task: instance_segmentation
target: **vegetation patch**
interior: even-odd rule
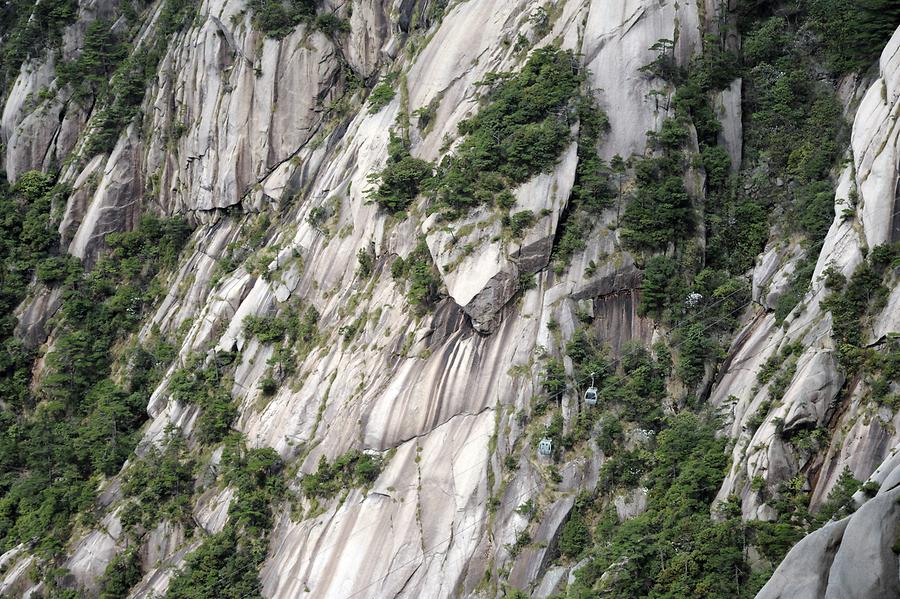
[[[271,529],[274,507],[284,498],[285,486],[282,474],[283,465],[277,453],[270,448],[248,449],[238,434],[227,438],[222,456],[223,473],[222,480],[235,488],[235,495],[229,507],[228,520],[223,530],[206,538],[197,550],[187,555],[185,566],[172,578],[166,597],[178,599],[238,599],[261,596],[261,584],[258,573],[268,550],[268,536]]]
[[[367,190],[368,197],[390,212],[395,213],[406,210],[412,202],[432,179],[433,173],[433,167],[429,162],[414,158],[410,155],[408,144],[403,138],[391,131],[388,149],[388,161],[384,169],[377,173],[371,175],[369,179],[375,186]]]
[[[211,361],[208,365],[203,365],[203,356],[195,355],[188,360],[183,368],[176,371],[171,378],[168,389],[172,398],[183,403],[200,406],[201,412],[195,423],[196,438],[203,444],[214,444],[224,439],[231,429],[231,425],[237,415],[237,409],[229,391],[230,386],[217,361]]]
[[[571,128],[578,115],[569,105],[578,95],[584,77],[572,52],[546,47],[534,51],[520,73],[492,73],[479,84],[488,90],[483,97],[483,105],[476,115],[462,121],[458,127],[462,140],[451,154],[446,155],[435,170],[426,162],[410,158],[400,139],[392,135],[388,164],[382,171],[373,175],[374,188],[370,196],[390,211],[403,210],[421,192],[427,191],[434,200],[434,207],[450,219],[462,216],[475,206],[495,203],[502,193],[553,167],[571,140]]]
[[[393,100],[396,95],[393,85],[396,79],[396,74],[387,77],[372,89],[367,101],[369,114],[377,114]]]
[[[329,463],[324,455],[320,458],[317,471],[302,478],[301,487],[305,496],[312,498],[323,498],[327,499],[355,487],[368,486],[376,480],[381,471],[382,463],[380,456],[373,455],[356,450],[352,450],[337,457],[333,462]]]
[[[133,347],[124,354],[125,376],[117,382],[110,378],[114,346],[134,330],[162,291],[151,283],[159,270],[173,267],[190,231],[184,221],[144,217],[134,231],[107,236],[108,253],[100,258],[90,274],[70,269],[61,283],[61,305],[53,323],[56,339],[45,359],[44,377],[35,393],[30,386],[32,355],[12,336],[14,299],[20,291],[22,279],[4,276],[4,344],[6,349],[0,374],[6,407],[0,414],[0,551],[22,542],[34,542],[37,554],[51,557],[61,551],[68,538],[76,513],[90,521],[98,480],[118,472],[137,442],[140,427],[146,419],[146,398],[173,356],[172,347],[160,340],[145,347]],[[36,211],[24,210],[26,227],[15,225],[17,216],[11,214],[12,233],[19,249],[3,263],[13,259],[26,267],[55,248],[55,231],[41,207],[50,183],[42,176],[27,176],[17,193],[31,194]]]
[[[391,266],[391,274],[395,281],[406,285],[407,300],[416,312],[423,313],[433,307],[439,298],[439,294],[441,286],[441,278],[432,260],[430,251],[424,238],[420,238],[416,248],[404,259],[398,256]]]
[[[152,530],[159,521],[181,522],[189,525],[192,521],[190,499],[193,494],[194,482],[194,463],[187,453],[183,439],[176,433],[170,431],[162,448],[154,446],[149,447],[144,456],[134,461],[126,471],[123,479],[122,490],[127,502],[119,515],[123,528],[130,531],[139,526],[145,531]]]
[[[30,0],[16,0],[4,5],[0,14],[0,26],[3,32],[2,56],[3,88],[8,89],[26,60],[42,57],[47,50],[56,50],[61,46],[63,29],[75,21],[78,13],[78,0],[49,0],[37,3]]]
[[[61,64],[60,71],[61,84],[70,84],[75,87],[76,97],[93,98],[98,108],[90,123],[91,127],[84,151],[86,157],[111,151],[117,140],[121,131],[139,115],[146,88],[156,74],[157,68],[168,47],[170,37],[192,22],[198,8],[197,4],[186,0],[166,0],[156,25],[157,35],[129,53],[123,41],[115,40],[109,30],[102,25],[89,28],[85,42],[85,50],[74,62]]]
[[[560,221],[553,251],[554,268],[560,275],[574,255],[585,248],[587,239],[595,223],[605,208],[609,206],[614,195],[609,181],[611,174],[610,168],[598,157],[597,147],[602,136],[609,128],[608,118],[597,106],[592,97],[584,96],[579,99],[578,110],[579,129],[577,153],[578,157],[575,180],[564,215]],[[611,165],[612,170],[621,172],[623,165],[620,158]]]

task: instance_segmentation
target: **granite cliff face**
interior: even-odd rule
[[[209,360],[236,352],[230,392],[239,407],[235,426],[253,447],[272,447],[293,469],[292,486],[320,462],[355,448],[387,458],[375,483],[313,509],[282,507],[275,519],[260,576],[265,597],[502,597],[503,582],[542,598],[563,589],[576,566],[551,564],[556,541],[580,490],[596,486],[604,455],[596,446],[559,466],[560,484],[548,485],[524,420],[541,380],[536,360],[559,339],[570,339],[585,312],[614,353],[630,340],[649,345],[666,333],[637,312],[642,272],[618,240],[616,208],[608,209],[566,271],[553,272],[551,254],[576,176],[577,148],[573,142],[553,169],[514,189],[515,210],[531,210],[539,218],[522,238],[508,241],[486,207],[448,224],[414,205],[405,221],[386,214],[367,198],[370,178],[387,160],[390,128],[428,108],[429,122],[413,116],[409,131],[412,155],[434,162],[478,105],[479,83],[491,72],[518,70],[528,53],[515,48],[518,38],[532,48],[552,44],[574,51],[611,126],[597,149],[603,159],[646,153],[646,133],[660,128],[674,90],[639,69],[655,59],[654,42],[672,38],[674,62],[685,65],[701,51],[703,35],[720,26],[720,2],[569,0],[548,4],[535,0],[450,2],[435,20],[432,0],[328,0],[320,10],[346,20],[350,28],[328,34],[302,23],[280,40],[256,31],[243,0],[203,0],[193,22],[172,36],[144,96],[140,117],[121,133],[110,152],[75,160],[97,115],[62,92],[50,100],[36,94],[56,77],[52,60],[26,61],[6,97],[0,126],[7,177],[13,182],[26,171],[61,167],[60,180],[71,186],[59,226],[64,249],[91,266],[105,250],[104,235],[133,228],[142,212],[184,216],[197,226],[176,270],[165,275],[163,299],[141,326],[138,341],[161,335],[178,341],[177,358],[147,401],[148,423],[136,453],[141,456],[175,424],[194,448],[198,408],[171,397],[171,377],[195,354]],[[898,524],[900,415],[865,402],[866,381],[845,379],[831,336],[831,314],[818,305],[827,294],[821,274],[830,267],[850,277],[868,248],[900,240],[898,193],[900,32],[885,49],[874,77],[847,78],[841,89],[853,132],[834,204],[835,215],[803,303],[777,325],[773,306],[803,252],[789,240],[772,240],[752,271],[754,303],[740,311],[740,328],[719,371],[705,379],[703,393],[725,417],[722,433],[733,439],[732,464],[718,497],[738,496],[745,519],[773,518],[754,480],[772,486],[813,471],[813,507],[825,499],[844,469],[881,484],[874,496],[857,493],[858,511],[797,543],[759,597],[891,597],[898,593],[898,555],[891,551]],[[276,346],[245,334],[245,317],[277,314],[296,303],[316,308],[321,339],[269,397],[261,391]],[[107,564],[125,548],[118,476],[110,477],[99,491],[104,516],[94,528],[79,528],[66,550],[70,582],[93,593]],[[203,537],[186,535],[182,524],[165,522],[146,534],[140,552],[144,575],[129,597],[164,594],[172,576]],[[403,287],[390,274],[392,262],[415,252],[422,236],[446,292],[431,314],[409,308]],[[34,346],[53,342],[52,320],[61,298],[47,288],[30,296],[19,308],[19,335]],[[715,100],[722,144],[738,165],[742,154],[741,81],[737,80]],[[26,575],[35,558],[23,546],[1,556],[0,595],[39,596],[43,588]],[[193,519],[206,534],[222,530],[235,489],[213,486],[194,496]],[[757,376],[770,357],[799,342],[795,371],[776,406]],[[83,0],[76,24],[65,29],[62,57],[78,52],[88,22],[120,14],[115,0]],[[873,347],[900,331],[900,286],[895,286],[865,337]],[[510,550],[528,520],[516,508],[533,495],[547,506],[526,550]],[[366,107],[366,88],[392,72],[399,92],[379,111]],[[792,446],[781,432],[808,428],[828,430],[824,448],[811,453]],[[136,46],[154,37],[163,2],[149,5]],[[642,511],[641,489],[616,500],[621,518]],[[567,424],[584,408],[573,391],[560,399]],[[704,174],[700,169],[685,176],[701,202]],[[359,274],[358,252],[372,255],[371,276]],[[855,217],[843,216],[851,190],[856,190]],[[519,460],[516,471],[502,471],[507,455]],[[748,425],[765,402],[761,424]],[[520,287],[534,273],[534,287]]]

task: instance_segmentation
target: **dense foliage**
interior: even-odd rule
[[[160,520],[165,519],[174,522],[189,522],[191,513],[190,499],[194,483],[193,477],[194,463],[187,453],[184,441],[176,434],[169,434],[162,448],[151,446],[140,459],[134,461],[124,474],[122,487],[123,495],[128,499],[120,513],[120,520],[126,531],[138,526],[150,531]]]
[[[135,546],[114,557],[105,570],[100,582],[99,599],[120,599],[128,596],[130,589],[139,582],[142,576],[141,562],[138,547]]]
[[[248,449],[237,435],[227,438],[222,458],[224,482],[234,487],[236,495],[229,506],[228,521],[222,531],[206,537],[198,548],[187,556],[185,565],[173,578],[166,596],[172,599],[242,599],[261,597],[261,584],[257,573],[268,551],[268,534],[272,527],[272,512],[284,496],[285,488],[282,472],[283,465],[277,453],[270,448]]]
[[[431,180],[433,175],[433,167],[429,162],[414,158],[410,154],[408,144],[405,139],[391,131],[388,149],[388,160],[384,169],[370,177],[370,181],[376,185],[368,191],[368,196],[390,212],[397,212],[405,210]]]
[[[599,596],[642,597],[753,597],[788,550],[805,534],[831,520],[845,516],[856,508],[851,496],[860,486],[846,471],[825,503],[815,515],[810,512],[803,477],[797,477],[766,498],[779,516],[772,522],[743,522],[738,498],[713,503],[729,467],[726,439],[717,436],[720,423],[703,409],[688,403],[690,409],[666,416],[661,407],[667,397],[666,381],[671,370],[665,346],[657,346],[655,357],[639,345],[623,347],[620,360],[612,361],[587,329],[578,329],[565,349],[579,381],[592,372],[600,390],[598,406],[580,410],[570,432],[563,434],[564,423],[560,409],[540,397],[533,408],[538,415],[551,408],[555,413],[538,437],[549,436],[559,448],[551,459],[568,461],[592,437],[605,456],[596,487],[580,493],[558,539],[554,555],[565,564],[581,563],[563,597],[583,599]],[[647,510],[625,521],[619,519],[612,499],[643,486],[648,489]],[[790,346],[762,369],[761,382],[776,386],[802,347]],[[559,360],[549,359],[541,377],[543,393],[552,398],[566,388],[566,372]],[[514,554],[532,541],[526,527],[509,548]],[[540,513],[538,502],[532,497],[518,512]],[[752,547],[768,561],[754,563],[749,559]],[[512,588],[506,597],[521,596]]]
[[[585,329],[577,330],[565,350],[580,381],[589,373],[595,373],[595,383],[600,389],[598,406],[580,411],[570,434],[555,433],[556,419],[561,432],[562,420],[558,411],[542,435],[558,435],[555,439],[565,451],[577,451],[579,444],[593,437],[606,456],[596,488],[580,493],[558,539],[558,559],[568,563],[582,562],[564,596],[578,599],[600,596],[641,597],[752,597],[765,577],[752,571],[745,550],[753,543],[753,532],[741,520],[739,507],[733,499],[715,508],[717,519],[709,517],[712,504],[729,465],[725,439],[717,438],[718,421],[701,410],[699,415],[686,410],[674,416],[665,416],[661,408],[667,396],[666,382],[671,370],[667,350],[659,346],[655,356],[637,344],[625,347],[619,360],[611,362],[597,340]],[[612,497],[640,486],[649,487],[646,511],[631,519],[620,522],[613,504]],[[545,371],[543,387],[549,395],[565,388],[565,371],[550,360]]]
[[[900,7],[893,0],[792,0],[788,1],[758,0],[745,0],[738,5],[738,13],[745,28],[777,11],[781,15],[805,26],[816,34],[814,45],[807,51],[824,56],[826,66],[835,74],[864,70],[870,67],[900,22]],[[772,47],[778,46],[779,38],[770,41]]]
[[[316,10],[316,0],[249,0],[247,7],[252,12],[254,25],[269,36],[280,39],[286,36],[298,25],[303,22],[309,22],[314,18]]]
[[[230,386],[220,370],[220,364],[215,360],[203,365],[203,356],[193,356],[185,365],[173,374],[169,384],[169,391],[172,398],[178,401],[199,406],[201,410],[195,425],[196,435],[200,442],[210,444],[220,442],[230,431],[232,422],[237,415],[237,409],[230,393]]]
[[[579,96],[583,76],[572,53],[551,47],[535,49],[519,73],[492,73],[479,84],[486,88],[481,109],[473,116],[462,121],[458,127],[462,139],[451,153],[445,156],[434,172],[430,164],[410,157],[404,139],[392,134],[387,167],[371,177],[376,186],[369,195],[390,211],[403,210],[422,191],[428,190],[435,200],[435,207],[451,218],[460,216],[476,205],[497,203],[505,191],[552,167],[571,140],[571,128],[577,116],[570,104]]]
[[[250,0],[246,6],[251,11],[253,25],[268,36],[277,39],[282,39],[288,35],[300,24],[306,24],[309,28],[314,28],[328,35],[335,35],[341,33],[349,32],[350,26],[348,22],[329,12],[316,14],[317,5],[321,3],[314,0]]]
[[[391,274],[395,281],[406,286],[407,300],[416,312],[421,313],[433,306],[438,301],[441,284],[441,279],[434,264],[426,242],[423,236],[419,241],[414,249],[405,259],[398,256],[391,266]]]
[[[302,483],[303,493],[309,497],[319,497],[330,498],[342,491],[355,487],[371,484],[377,477],[381,470],[381,461],[379,457],[363,453],[355,450],[351,450],[335,459],[333,463],[328,462],[324,455],[320,459],[317,472],[304,476]]]
[[[10,337],[5,337],[1,383],[8,401],[0,417],[0,466],[0,548],[6,549],[20,542],[32,542],[39,553],[52,554],[63,547],[76,513],[89,518],[98,479],[118,472],[137,441],[137,430],[146,418],[145,408],[149,389],[173,355],[171,348],[160,340],[148,347],[131,347],[123,357],[129,367],[123,380],[109,378],[114,346],[136,327],[149,306],[154,303],[160,290],[150,285],[158,270],[172,266],[190,231],[181,220],[164,221],[147,216],[135,231],[108,235],[109,254],[100,258],[91,273],[83,273],[76,263],[65,269],[61,287],[61,304],[56,319],[56,339],[47,355],[41,385],[35,391],[29,386],[32,354]],[[56,239],[45,212],[39,210],[24,219],[29,225],[19,229],[17,264],[26,267],[36,247],[45,256],[57,247],[43,238]],[[18,193],[46,192],[49,181],[29,175],[25,189],[17,185]],[[4,277],[4,297],[14,297],[21,279]],[[12,316],[8,310],[3,314],[7,336],[11,332]],[[31,199],[39,206],[42,196]]]
[[[375,114],[380,111],[392,101],[396,94],[392,86],[394,78],[390,76],[374,87],[367,100],[368,106],[368,113]]]
[[[2,65],[3,89],[8,89],[23,63],[27,60],[40,57],[49,49],[56,49],[61,45],[63,29],[74,21],[77,14],[78,4],[77,0],[50,0],[39,2],[28,0],[16,0],[4,4],[0,11],[0,29],[4,34],[2,49]]]
[[[17,322],[13,313],[16,306],[24,299],[29,284],[38,266],[50,265],[59,239],[50,217],[51,204],[54,193],[51,177],[35,171],[23,174],[11,189],[4,182],[0,191],[0,270],[0,336],[3,351],[0,355],[0,393],[5,401],[24,406],[27,400],[27,383],[30,375],[31,351],[12,335]]]
[[[727,50],[724,38],[705,38],[703,52],[685,68],[678,67],[670,39],[656,43],[657,58],[644,69],[648,76],[666,81],[674,91],[674,114],[649,136],[650,155],[589,170],[599,174],[610,195],[627,201],[619,221],[620,239],[645,268],[639,313],[670,326],[669,346],[657,345],[655,357],[641,348],[624,348],[619,364],[609,361],[587,330],[577,330],[566,348],[578,381],[594,371],[601,409],[582,409],[567,434],[559,411],[544,399],[536,400],[535,415],[554,409],[540,434],[554,440],[554,462],[592,436],[606,456],[595,491],[581,494],[558,540],[558,559],[575,561],[590,556],[566,592],[566,597],[623,596],[676,597],[715,596],[751,597],[793,544],[812,529],[850,512],[859,483],[846,472],[817,514],[810,513],[804,476],[772,489],[753,483],[778,516],[773,522],[743,523],[737,499],[711,505],[729,465],[724,441],[716,438],[716,419],[684,411],[673,417],[663,415],[662,405],[669,400],[696,410],[695,398],[668,399],[672,373],[694,390],[720,356],[750,294],[745,276],[771,232],[801,240],[806,255],[776,313],[780,321],[799,302],[809,285],[816,257],[833,218],[834,188],[830,178],[847,128],[831,82],[821,76],[822,62],[810,53],[810,32],[833,73],[867,67],[898,21],[892,7],[874,22],[866,12],[873,44],[838,49],[826,36],[854,2],[825,15],[826,2],[809,1],[785,13],[785,3],[758,2],[742,9],[743,56]],[[900,405],[888,382],[900,369],[895,347],[861,348],[867,318],[884,308],[885,279],[898,262],[896,248],[881,247],[847,280],[826,270],[832,294],[821,306],[832,312],[842,362],[861,367],[873,401],[879,405]],[[745,82],[745,163],[734,166],[718,137],[720,128],[709,98],[742,75]],[[768,386],[770,399],[748,425],[760,422],[785,392],[795,372],[800,348],[791,344],[764,366],[759,384]],[[610,503],[614,494],[641,485],[650,486],[647,511],[621,523]],[[818,449],[825,433],[816,427],[779,432],[783,440],[805,456]],[[566,375],[558,359],[547,360],[542,379],[544,391],[551,398],[566,388]],[[705,173],[705,203],[685,182],[693,167]],[[633,173],[633,189],[624,193],[616,171]],[[636,442],[627,431],[658,432],[654,440]],[[747,552],[752,545],[767,562],[751,566]],[[842,34],[859,32],[856,16]],[[699,153],[690,154],[695,130]],[[848,199],[850,218],[856,200],[852,194]]]
[[[121,131],[139,115],[146,88],[156,73],[157,67],[168,48],[170,37],[191,24],[198,8],[197,4],[188,0],[165,0],[156,25],[157,29],[156,35],[131,51],[127,58],[119,62],[107,85],[102,84],[108,68],[106,61],[92,57],[88,62],[79,57],[76,68],[66,71],[65,81],[77,82],[83,88],[83,81],[97,80],[98,88],[93,95],[98,103],[99,109],[92,122],[91,134],[85,149],[86,156],[110,151],[115,144]],[[125,53],[124,47],[118,51],[107,49],[106,54]],[[96,35],[107,36],[112,35],[98,30]]]
[[[781,3],[758,0],[741,4],[743,39],[745,139],[746,171],[758,173],[744,187],[710,197],[717,219],[710,222],[713,234],[709,244],[714,249],[737,245],[760,248],[765,237],[758,239],[754,231],[761,230],[767,212],[786,216],[778,221],[784,235],[801,234],[806,258],[796,269],[789,289],[780,297],[775,316],[780,321],[786,317],[808,291],[815,260],[832,219],[834,188],[829,175],[839,156],[846,130],[833,82],[821,76],[823,66],[836,75],[852,70],[865,70],[875,59],[896,26],[900,23],[900,10],[894,3],[877,0],[809,0]],[[849,198],[843,198],[849,215],[855,210],[856,194],[851,190]],[[772,4],[784,4],[777,11]],[[742,258],[740,265],[750,264]]]
[[[666,425],[657,437],[657,446],[645,466],[649,487],[648,504],[645,513],[622,523],[596,516],[603,540],[591,552],[594,559],[577,572],[575,583],[568,590],[566,597],[585,598],[601,594],[626,597],[752,597],[755,592],[749,567],[744,558],[745,537],[739,509],[731,501],[720,508],[722,519],[712,521],[707,512],[728,467],[724,439],[716,439],[714,422],[688,413],[666,420]],[[592,507],[584,505],[577,517],[584,519],[590,515]]]
[[[578,96],[583,77],[571,52],[545,47],[534,51],[520,72],[491,74],[481,84],[487,88],[483,105],[477,113],[459,124],[459,133],[464,136],[453,154],[446,156],[440,165],[434,191],[438,204],[453,213],[461,213],[478,204],[491,203],[503,189],[515,186],[552,167],[571,140],[570,129],[575,116],[569,109],[570,102]]]
[[[578,158],[575,179],[566,210],[558,226],[559,231],[553,253],[556,271],[560,272],[567,266],[574,254],[584,249],[589,234],[602,211],[610,205],[614,195],[610,182],[611,168],[602,161],[597,153],[597,146],[609,126],[608,118],[596,105],[591,97],[583,97],[579,100],[578,111],[579,132],[577,152]]]

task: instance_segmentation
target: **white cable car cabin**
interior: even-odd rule
[[[540,440],[538,447],[538,454],[543,457],[548,457],[552,455],[552,441],[549,437],[545,437]]]
[[[591,385],[586,391],[584,396],[584,400],[586,404],[591,405],[596,405],[598,401],[598,391],[595,386],[594,378],[596,374],[592,372],[590,375],[591,377]]]

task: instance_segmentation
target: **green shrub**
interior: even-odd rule
[[[223,453],[223,463],[226,469],[223,476],[226,483],[236,487],[236,497],[229,506],[229,526],[233,526],[254,536],[262,535],[271,529],[272,523],[270,506],[284,498],[286,488],[282,474],[283,462],[275,450],[267,447],[257,448],[247,448],[243,442],[231,436],[227,441]]]
[[[673,282],[677,275],[677,265],[673,259],[663,255],[657,255],[649,259],[643,273],[640,304],[638,306],[638,314],[642,316],[652,316],[656,318],[661,318],[665,310],[672,302],[671,291]]]
[[[441,282],[441,278],[434,265],[424,236],[419,241],[413,252],[404,260],[399,257],[391,265],[391,274],[395,281],[409,283],[406,293],[408,302],[417,312],[422,313],[430,309],[438,301]]]
[[[372,275],[374,264],[374,254],[365,248],[360,248],[357,254],[357,260],[358,264],[356,272],[357,275],[362,278],[367,278]]]
[[[620,451],[604,463],[599,472],[598,487],[601,491],[607,493],[616,489],[629,489],[638,485],[647,469],[648,456],[640,450]]]
[[[586,247],[586,238],[589,234],[594,222],[610,204],[614,193],[609,183],[610,171],[597,154],[597,148],[602,136],[609,128],[608,118],[597,106],[592,97],[582,96],[578,102],[579,131],[577,152],[578,156],[575,178],[567,207],[557,225],[557,237],[552,254],[558,271],[569,265],[573,256]]]
[[[228,391],[223,389],[219,389],[205,397],[201,404],[202,410],[196,421],[195,428],[197,440],[205,444],[214,444],[224,439],[231,429],[231,425],[239,413]]]
[[[110,78],[118,66],[127,57],[127,46],[114,35],[112,28],[113,23],[105,19],[98,19],[88,24],[84,36],[84,42],[79,55],[71,61],[62,63],[57,66],[57,85],[61,88],[71,84],[73,91],[73,98],[80,102],[86,103],[105,91]]]
[[[170,435],[162,448],[151,445],[140,459],[134,461],[126,471],[123,478],[122,491],[128,501],[121,517],[123,525],[127,530],[139,524],[145,530],[151,530],[160,520],[167,519],[173,521],[190,521],[191,506],[190,498],[193,494],[194,481],[193,477],[194,463],[187,455],[183,441],[177,436]]]
[[[653,169],[654,173],[638,178],[638,186],[634,196],[629,202],[621,219],[621,237],[627,247],[636,251],[661,251],[677,240],[686,239],[693,228],[692,205],[681,178],[673,175],[666,175]]]
[[[132,547],[113,558],[106,568],[100,581],[99,599],[118,599],[128,596],[130,589],[140,581],[143,575],[138,547]]]
[[[803,536],[803,532],[797,527],[785,522],[778,522],[754,521],[749,525],[753,533],[754,545],[764,557],[774,563],[780,562],[786,554]]]
[[[680,352],[677,364],[677,372],[680,379],[688,386],[693,386],[700,382],[705,372],[705,362],[710,357],[711,343],[707,336],[701,323],[693,323],[679,333],[679,344]]]
[[[390,212],[396,213],[407,209],[410,204],[419,194],[432,178],[433,174],[432,165],[426,161],[414,158],[410,155],[407,143],[392,131],[390,134],[388,162],[383,170],[369,177],[369,181],[376,186],[367,190],[368,197]]]
[[[68,72],[63,69],[63,79],[76,83],[84,95],[90,90],[95,98],[95,115],[91,121],[91,128],[84,150],[86,157],[111,151],[123,129],[138,116],[148,83],[156,74],[157,67],[168,48],[169,37],[192,22],[198,6],[188,0],[166,0],[157,22],[157,34],[153,42],[144,44],[123,60],[117,59],[123,52],[110,45],[108,40],[100,38],[96,44],[97,48],[84,62],[77,61]],[[90,73],[95,87],[85,87],[79,78],[86,72]],[[115,64],[115,71],[109,78],[109,84],[101,85],[110,64]]]
[[[878,272],[882,272],[889,267],[893,268],[897,267],[900,260],[900,243],[895,243],[891,244],[881,244],[871,249],[868,255],[868,259],[873,268]]]
[[[722,189],[727,181],[732,166],[730,157],[727,151],[721,146],[703,146],[701,153],[701,162],[707,177],[707,184],[710,188],[717,189]]]
[[[300,304],[290,304],[285,306],[280,314],[265,316],[247,315],[244,320],[244,334],[248,337],[255,337],[262,343],[276,343],[285,342],[284,346],[277,348],[272,360],[287,368],[289,360],[304,355],[316,344],[318,337],[318,324],[319,314],[312,305],[303,310]]]
[[[353,487],[366,486],[374,482],[381,472],[382,462],[380,457],[363,453],[357,450],[351,450],[335,459],[333,463],[328,462],[324,455],[320,459],[317,471],[303,477],[301,484],[304,494],[309,497],[319,497],[330,498]]]
[[[567,557],[576,558],[591,544],[591,537],[589,528],[580,514],[574,513],[565,524],[562,529],[559,540],[559,549],[561,554]]]
[[[21,66],[26,60],[42,56],[46,51],[58,48],[62,41],[62,34],[65,27],[75,22],[78,14],[78,2],[74,0],[49,0],[45,2],[33,2],[26,0],[17,0],[3,10],[5,24],[9,24],[10,28],[4,32],[8,34],[3,44],[4,89],[8,89],[10,83],[18,73]]]
[[[570,117],[567,108],[571,100],[578,96],[583,77],[572,54],[552,47],[545,47],[534,51],[519,73],[490,74],[482,83],[488,90],[484,98],[485,103],[476,115],[459,123],[459,131],[464,137],[454,154],[443,158],[435,184],[435,193],[438,203],[452,215],[458,215],[478,204],[494,201],[498,193],[526,181],[534,175],[552,168],[570,140]]]
[[[310,23],[314,20],[316,8],[316,0],[248,0],[247,7],[251,12],[254,26],[271,38],[281,39],[287,36],[301,23],[306,22]]]
[[[797,204],[795,226],[807,235],[809,239],[818,240],[824,239],[834,219],[834,187],[827,181],[817,181],[799,189],[796,198]]]
[[[823,309],[832,313],[832,337],[839,346],[849,345],[861,347],[863,343],[863,329],[861,320],[873,304],[887,296],[887,289],[882,285],[881,276],[867,261],[858,266],[844,288],[827,296],[820,304]]]
[[[315,28],[327,35],[336,35],[340,33],[348,33],[351,29],[350,24],[347,20],[342,19],[331,13],[325,13],[317,16],[314,22]]]
[[[257,573],[267,553],[268,544],[265,538],[249,538],[242,535],[232,526],[227,526],[224,530],[205,538],[201,546],[186,556],[185,566],[174,574],[165,597],[172,599],[238,599],[261,596],[262,586]]]
[[[683,77],[683,73],[679,68],[675,56],[675,44],[673,39],[658,39],[650,48],[650,50],[656,52],[657,56],[654,60],[640,68],[641,71],[654,77],[674,83],[680,82]]]
[[[750,64],[773,63],[782,56],[786,48],[790,47],[793,42],[792,36],[788,30],[784,17],[774,16],[759,22],[753,30],[744,35],[742,49],[745,60]]]
[[[820,41],[824,49],[827,65],[836,73],[867,69],[879,55],[885,44],[900,22],[900,6],[890,0],[808,0],[809,20],[810,25],[820,36]]]
[[[244,334],[248,337],[255,337],[262,343],[266,343],[275,342],[283,340],[287,331],[289,324],[285,319],[277,316],[261,316],[249,315],[244,318]]]
[[[566,389],[565,372],[563,365],[558,359],[549,359],[542,370],[541,384],[543,389],[548,395],[555,396],[561,393]]]
[[[35,276],[38,281],[47,285],[52,285],[64,282],[80,275],[82,271],[81,265],[77,258],[67,255],[63,256],[51,256],[38,263],[35,270]]]
[[[268,397],[273,396],[276,392],[278,388],[278,382],[270,376],[261,379],[259,387],[264,396]]]
[[[534,225],[535,221],[534,213],[530,210],[524,210],[513,214],[510,216],[509,221],[510,232],[514,238],[519,238],[530,228]]]
[[[172,375],[169,386],[169,391],[172,398],[181,402],[198,406],[202,410],[195,423],[195,430],[198,439],[201,443],[212,444],[219,442],[228,434],[232,422],[237,415],[237,409],[229,392],[230,385],[221,377],[218,364],[212,363],[204,367],[200,362],[201,356],[195,356],[186,363],[185,367],[178,370]]]
[[[648,132],[648,140],[659,148],[665,152],[673,152],[681,148],[688,138],[688,131],[684,123],[674,118],[666,118],[661,125],[660,132]]]
[[[368,98],[368,113],[375,114],[379,112],[393,100],[396,94],[390,81],[386,80],[374,87]]]
[[[610,455],[615,452],[616,448],[624,439],[624,431],[621,423],[618,418],[607,418],[602,424],[596,438],[598,446],[606,455]]]

